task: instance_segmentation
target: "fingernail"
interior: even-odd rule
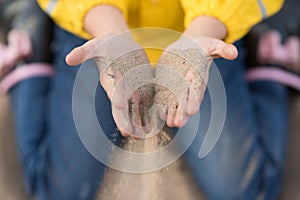
[[[236,55],[236,49],[231,46],[227,46],[226,48],[227,54],[229,57],[235,57]]]

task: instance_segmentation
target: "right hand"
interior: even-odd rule
[[[7,37],[8,43],[7,47],[5,44],[0,43],[0,78],[7,73],[16,65],[19,60],[25,59],[30,56],[32,51],[31,40],[29,34],[23,31],[15,30],[11,30],[13,31],[10,31]]]
[[[296,36],[291,36],[283,43],[280,41],[282,40],[281,36],[278,31],[272,30],[271,30],[259,38],[257,54],[257,58],[259,63],[262,64],[271,64],[280,65],[287,68],[288,69],[295,72],[300,73],[300,41],[298,37]]]
[[[110,35],[106,37],[96,38],[89,41],[83,45],[72,50],[66,58],[67,63],[72,66],[78,65],[92,58],[96,61],[100,75],[100,82],[107,94],[111,102],[113,116],[117,126],[123,136],[128,136],[139,137],[144,131],[148,132],[150,127],[149,123],[150,123],[148,112],[152,102],[153,90],[151,86],[147,85],[140,87],[134,91],[136,84],[143,79],[152,79],[154,75],[150,66],[148,58],[142,47],[135,42],[130,34],[123,34],[117,35]]]

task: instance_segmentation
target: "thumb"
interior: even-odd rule
[[[213,44],[214,47],[212,48],[213,50],[214,51],[210,52],[210,55],[216,58],[220,57],[229,60],[234,60],[238,55],[238,51],[236,47],[234,45],[225,43],[224,41],[216,39],[214,39]]]
[[[99,38],[95,38],[78,47],[73,49],[66,57],[66,63],[71,66],[75,66],[81,64],[86,61],[96,56],[94,54],[95,49],[97,46],[101,41],[101,39]]]

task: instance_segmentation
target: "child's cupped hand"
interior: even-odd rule
[[[107,94],[111,102],[112,113],[117,126],[123,136],[128,136],[139,137],[143,133],[150,131],[150,119],[148,114],[148,110],[151,105],[153,97],[153,88],[149,85],[143,85],[139,88],[139,84],[147,79],[152,80],[154,74],[149,62],[148,58],[143,48],[134,41],[131,35],[122,33],[118,35],[107,35],[106,37],[96,38],[89,41],[83,45],[74,49],[66,58],[66,61],[69,65],[74,66],[82,63],[92,58],[95,60],[99,70],[100,76],[100,82]]]
[[[157,65],[155,73],[155,78],[158,83],[155,88],[155,95],[154,100],[155,104],[159,104],[165,109],[161,109],[160,114],[161,119],[166,121],[169,127],[183,127],[188,121],[189,117],[197,113],[200,107],[208,81],[209,71],[213,59],[221,57],[230,60],[236,59],[238,53],[236,48],[233,44],[228,44],[221,40],[204,36],[190,37],[182,36],[180,39],[166,48]]]

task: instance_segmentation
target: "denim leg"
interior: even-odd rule
[[[281,190],[283,181],[282,178],[286,155],[288,114],[288,92],[285,86],[278,83],[265,81],[249,83],[249,87],[253,101],[254,110],[260,135],[260,142],[268,159],[264,162],[264,170],[263,175],[264,177],[265,199],[276,199],[276,198]]]
[[[65,62],[65,56],[75,47],[84,43],[85,41],[56,27],[54,32],[53,55],[56,74],[50,81],[47,96],[30,96],[28,91],[35,91],[31,84],[27,89],[19,89],[22,94],[13,99],[18,103],[13,106],[17,108],[16,116],[18,122],[19,120],[17,135],[25,178],[30,192],[39,199],[60,200],[93,199],[104,173],[105,166],[95,159],[86,149],[81,142],[75,127],[72,112],[72,93],[74,81],[79,67],[69,67]],[[106,128],[110,134],[114,132],[116,128],[111,116],[110,103],[103,88],[99,86],[96,93],[97,104],[96,108],[99,121],[105,120],[108,122]],[[37,129],[38,126],[35,125],[27,129],[23,129],[29,122],[35,122],[40,119],[44,120],[43,129]],[[46,98],[47,103],[42,106],[35,105],[34,99],[38,98]],[[27,116],[22,118],[18,111],[24,109],[23,115]],[[27,106],[34,108],[30,113],[26,108]],[[23,101],[24,96],[28,96],[28,101]],[[40,83],[36,83],[36,86],[44,87]],[[20,85],[24,86],[24,81]]]
[[[46,130],[46,126],[45,113],[47,113],[46,104],[47,106],[47,95],[49,87],[50,78],[30,78],[19,83],[13,87],[10,91],[10,96],[13,115],[15,123],[15,130],[17,141],[18,148],[20,152],[20,156],[23,169],[23,171],[28,173],[25,177],[24,176],[27,188],[26,189],[31,191],[34,190],[35,185],[34,187],[31,183],[39,173],[37,168],[35,174],[31,174],[31,169],[35,164],[44,159],[44,153]]]
[[[200,111],[201,115],[200,124],[197,135],[193,143],[186,153],[185,156],[195,176],[197,182],[208,199],[215,200],[252,200],[262,196],[265,199],[275,199],[279,194],[281,185],[283,164],[285,148],[287,116],[287,93],[285,88],[275,83],[259,83],[249,86],[244,77],[245,61],[245,54],[242,41],[237,44],[240,53],[238,59],[234,61],[228,61],[221,59],[216,60],[216,63],[223,79],[227,96],[227,110],[225,124],[221,135],[217,143],[211,152],[203,159],[198,159],[198,153],[209,123],[211,108],[210,99],[207,91]],[[210,74],[210,81],[214,81],[214,74]]]

